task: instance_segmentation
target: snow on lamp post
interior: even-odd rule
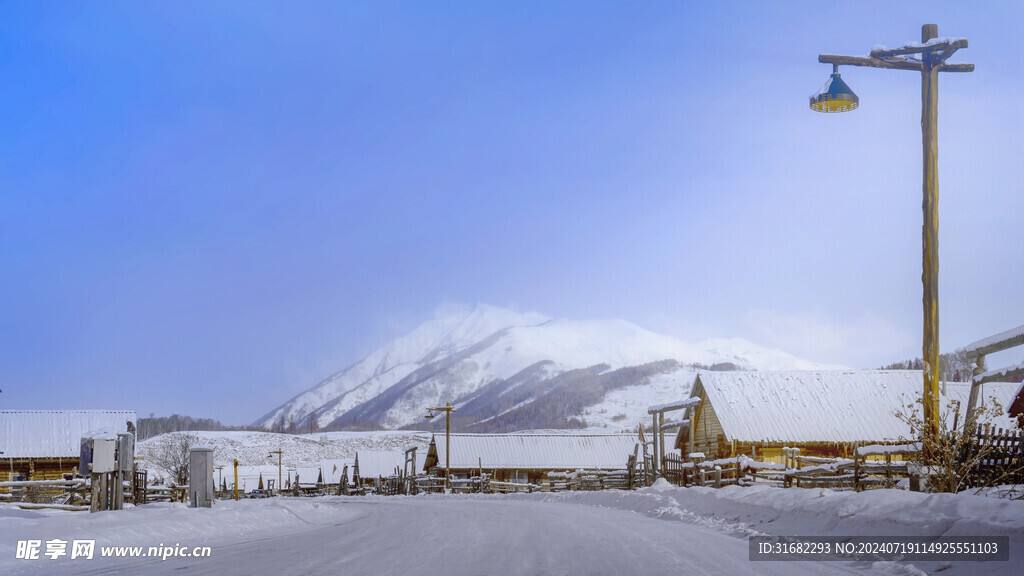
[[[446,439],[445,454],[445,491],[450,490],[450,482],[449,478],[450,474],[450,413],[457,410],[449,404],[451,403],[447,401],[445,407],[440,407],[428,408],[428,414],[424,417],[427,419],[432,419],[436,416],[438,412],[445,412],[446,416],[445,425],[445,435]]]
[[[833,65],[833,72],[828,82],[815,94],[810,97],[810,109],[822,112],[843,112],[855,109],[860,101],[838,75],[838,66],[845,65],[916,71],[921,73],[923,172],[923,309],[924,315],[923,338],[924,382],[922,402],[926,430],[922,430],[926,447],[939,435],[939,375],[938,248],[937,105],[939,72],[970,72],[974,70],[974,64],[947,64],[946,60],[957,50],[968,46],[968,40],[961,38],[939,38],[937,24],[924,24],[922,28],[921,43],[909,43],[898,49],[878,47],[872,50],[869,57],[819,55],[818,62]]]

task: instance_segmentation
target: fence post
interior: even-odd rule
[[[855,443],[853,448],[854,464],[854,488],[855,492],[861,491],[860,480],[860,456],[858,452],[859,443]]]

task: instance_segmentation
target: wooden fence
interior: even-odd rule
[[[976,433],[972,442],[961,457],[962,461],[967,461],[979,454],[983,455],[979,465],[970,472],[969,484],[974,487],[991,486],[997,484],[1015,484],[1024,483],[1024,431],[1018,429],[1013,431],[985,429]]]

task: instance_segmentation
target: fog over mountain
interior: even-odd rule
[[[442,313],[260,417],[253,424],[268,429],[287,427],[292,423],[298,430],[427,428],[426,408],[450,402],[459,409],[451,416],[461,431],[505,431],[536,428],[569,428],[612,425],[633,426],[649,404],[682,398],[697,368],[721,368],[753,370],[786,370],[836,368],[800,359],[779,350],[770,350],[740,339],[710,339],[696,346],[649,331],[624,320],[566,320],[479,304]]]

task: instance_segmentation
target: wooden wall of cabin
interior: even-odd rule
[[[730,456],[731,444],[726,442],[724,431],[713,406],[708,399],[702,387],[698,392],[702,403],[697,407],[694,427],[693,452],[703,452],[707,459],[712,459]]]
[[[542,485],[546,485],[548,480],[547,474],[550,470],[530,469],[488,469],[484,467],[484,473],[491,474],[490,479],[499,482],[511,482],[515,473],[527,475],[529,484]],[[456,469],[452,468],[452,474],[462,474],[471,477],[477,476],[480,472],[479,468],[469,469]],[[563,472],[566,470],[557,470]]]
[[[853,458],[853,445],[846,443],[809,443],[803,444],[791,443],[785,444],[753,442],[733,442],[725,440],[724,433],[716,438],[707,438],[698,434],[694,447],[694,452],[704,452],[706,459],[728,458],[734,456],[745,455],[759,461],[785,463],[785,456],[781,450],[785,447],[796,447],[801,449],[800,455],[809,456],[835,458]]]
[[[736,455],[745,455],[760,461],[768,462],[785,463],[785,456],[781,450],[785,447],[795,447],[800,448],[800,455],[805,456],[836,458],[852,458],[853,445],[845,443],[810,443],[804,444],[790,443],[786,444],[768,443],[756,443],[736,442]]]
[[[78,465],[79,459],[70,457],[68,458],[19,458],[0,460],[0,464],[3,468],[0,478],[5,481],[10,480],[17,476],[21,476],[25,480],[62,480],[64,474],[70,474]],[[2,492],[9,492],[8,488],[3,488]]]

